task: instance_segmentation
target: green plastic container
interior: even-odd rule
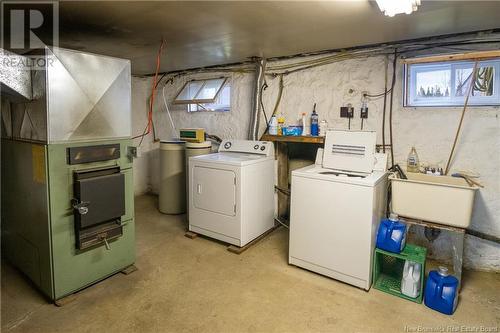
[[[406,244],[406,245],[402,252],[398,254],[386,251],[376,248],[374,254],[373,283],[373,288],[377,289],[396,296],[418,303],[422,303],[423,295],[423,288],[425,273],[425,265],[427,250],[426,248],[410,244]],[[422,265],[420,283],[420,295],[416,298],[412,298],[401,293],[401,280],[402,278],[404,265],[406,260],[412,261]]]

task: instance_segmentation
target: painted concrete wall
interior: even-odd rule
[[[321,119],[326,119],[332,128],[347,129],[347,120],[339,118],[339,107],[351,103],[356,109],[355,117],[351,122],[351,129],[360,129],[359,111],[362,91],[372,94],[383,92],[385,72],[388,61],[384,55],[369,58],[347,60],[288,75],[285,79],[282,100],[278,112],[284,112],[287,124],[296,124],[300,112],[310,113],[315,102]],[[468,109],[452,168],[452,171],[465,171],[479,173],[485,187],[477,193],[471,228],[485,233],[500,236],[500,110],[497,106]],[[461,111],[461,107],[447,108],[402,108],[402,66],[398,63],[394,100],[393,124],[394,130],[394,153],[396,162],[404,165],[411,146],[415,146],[422,162],[444,167],[451,147]],[[172,110],[172,116],[177,127],[203,127],[209,132],[224,138],[246,138],[250,115],[253,74],[232,74],[232,110],[228,113],[190,113],[180,110]],[[500,271],[500,246],[471,236],[467,236],[464,260],[466,267]],[[148,137],[144,143],[143,157],[136,161],[136,194],[150,190],[158,192],[158,146]],[[133,78],[134,133],[140,133],[145,125],[146,101],[150,83],[149,79]],[[369,117],[364,126],[366,130],[377,130],[379,144],[381,142],[381,130],[383,98],[369,100]],[[155,113],[155,122],[159,139],[169,139],[173,134],[165,113],[160,92]],[[449,259],[452,247],[444,235],[430,245],[432,257]],[[268,113],[272,111],[278,91],[278,78],[268,78],[269,88],[263,92],[263,102]],[[170,101],[184,83],[194,76],[184,76],[166,85],[166,100]],[[427,243],[418,230],[418,242]],[[213,77],[217,74],[204,75],[195,77]],[[261,134],[265,123],[261,118]]]

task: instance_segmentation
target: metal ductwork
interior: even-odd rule
[[[0,48],[0,84],[2,95],[14,102],[28,102],[32,97],[31,70],[25,64],[29,63],[28,58],[8,51]]]
[[[261,96],[261,92],[260,87],[264,84],[265,76],[266,58],[255,58],[256,67],[255,71],[255,75],[254,88],[252,98],[252,108],[248,138],[248,139],[253,140],[258,140],[259,121],[260,117],[261,107],[260,100]]]
[[[131,137],[131,84],[130,61],[55,47],[50,48],[46,47],[44,55],[39,57],[44,60],[44,66],[30,71],[24,69],[16,73],[5,75],[0,71],[3,80],[7,80],[6,85],[11,86],[10,90],[16,90],[18,95],[23,95],[28,99],[9,104],[9,108],[2,108],[3,137],[48,143],[52,143],[127,138]],[[11,73],[14,69],[8,68]],[[8,99],[13,100],[9,94]],[[15,80],[11,80],[12,74]]]

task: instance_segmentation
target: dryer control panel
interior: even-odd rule
[[[221,144],[218,151],[221,152],[229,152],[242,153],[257,154],[267,156],[274,156],[274,146],[272,142],[264,141],[242,140],[224,140]]]

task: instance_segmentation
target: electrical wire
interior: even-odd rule
[[[165,45],[165,41],[166,40],[162,39],[157,55],[156,62],[156,69],[154,79],[152,83],[152,89],[151,94],[149,100],[148,121],[146,126],[146,130],[140,135],[134,137],[131,139],[141,138],[139,146],[142,144],[144,137],[150,133],[153,127],[153,109],[156,92],[157,85],[158,81],[158,76],[161,60],[161,55],[163,51]]]
[[[391,155],[391,165],[394,166],[394,154],[393,133],[393,125],[392,121],[393,111],[393,89],[395,85],[396,74],[397,56],[397,50],[395,47],[394,51],[393,68],[392,78],[391,89],[391,94],[389,104],[389,131],[390,139],[391,151],[390,149]]]
[[[173,132],[174,133],[173,138],[176,139],[178,138],[177,133],[177,131],[172,118],[171,113],[169,109],[165,94],[165,90],[166,86],[164,85],[162,89],[162,95],[165,108],[168,115]]]
[[[279,75],[280,79],[279,83],[279,87],[277,99],[271,115],[271,118],[275,115],[277,111],[281,100],[284,87],[283,76],[284,75]],[[263,134],[264,136],[268,131],[268,124],[266,124],[266,127]]]
[[[363,94],[364,97],[375,98],[385,96],[387,96],[387,94],[391,93],[393,89],[394,88],[390,88],[389,90],[386,89],[383,93],[371,95],[372,94],[366,94],[368,93]]]
[[[386,112],[387,96],[388,70],[388,56],[386,56],[385,61],[385,70],[384,93],[383,107],[382,122],[382,150],[384,154],[386,152],[385,135],[385,126]]]
[[[266,128],[268,126],[269,122],[269,120],[265,111],[265,109],[262,98],[262,94],[263,90],[267,89],[268,86],[266,81],[264,81],[264,83],[261,87],[260,89],[259,100],[266,124]]]

